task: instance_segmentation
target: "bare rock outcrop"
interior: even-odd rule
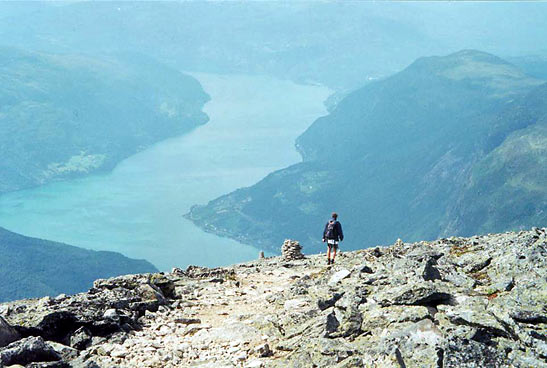
[[[526,231],[461,238],[440,239],[432,242],[404,243],[340,254],[334,266],[327,266],[320,254],[292,260],[275,257],[217,269],[194,267],[165,274],[133,275],[98,281],[88,293],[0,304],[0,337],[4,337],[0,358],[6,364],[20,364],[32,367],[264,367],[547,367],[547,229]]]

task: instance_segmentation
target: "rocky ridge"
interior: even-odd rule
[[[339,254],[334,266],[327,266],[324,256],[316,255],[289,261],[277,257],[216,269],[194,267],[165,274],[131,275],[96,281],[89,292],[70,296],[17,301],[0,305],[0,366],[55,367],[424,367],[547,367],[547,228],[526,231],[461,238],[440,239],[432,242],[403,243]]]

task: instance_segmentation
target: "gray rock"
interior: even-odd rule
[[[335,332],[336,332],[340,324],[333,310],[332,312],[326,315],[325,326],[325,332],[324,337],[328,337]]]
[[[87,293],[83,293],[52,300],[49,304],[45,304],[38,300],[28,300],[22,305],[17,302],[13,303],[12,311],[6,317],[7,322],[23,333],[42,336],[44,339],[59,342],[68,342],[75,331],[84,325],[92,336],[107,336],[119,331],[130,328],[138,328],[138,318],[148,310],[155,310],[166,301],[159,286],[167,290],[169,282],[162,276],[152,277],[148,275],[129,275],[105,280],[96,280],[92,289]],[[119,318],[113,318],[112,310],[124,311],[123,313],[117,312]]]
[[[374,273],[373,269],[366,264],[361,264],[363,265],[357,266],[357,268],[358,272],[363,273],[367,273],[369,274]]]
[[[201,320],[196,318],[176,318],[174,321],[177,323],[188,325],[189,324],[201,324]]]
[[[61,360],[61,356],[55,350],[52,346],[48,344],[40,337],[28,337],[15,342],[14,342],[5,347],[0,350],[0,362],[6,366],[18,364],[23,365],[27,365],[34,362],[44,362],[57,361]]]
[[[0,347],[3,347],[14,341],[18,340],[21,337],[19,333],[11,326],[0,316]]]
[[[115,310],[117,309],[110,308],[112,309],[108,309],[103,313],[103,317],[104,319],[119,320],[119,316],[117,311]]]
[[[326,356],[330,356],[334,357],[336,362],[340,362],[357,353],[355,347],[341,339],[334,339],[320,338],[314,343],[317,347],[317,351],[321,354]]]
[[[358,287],[350,291],[345,292],[340,298],[336,300],[335,304],[337,308],[344,310],[348,310],[352,308],[357,308],[366,301],[366,295],[367,293],[365,289]]]
[[[25,368],[70,368],[69,364],[63,361],[56,361],[52,362],[42,362],[32,363],[28,364]]]
[[[340,323],[336,331],[330,332],[328,336],[331,337],[355,337],[361,333],[361,326],[363,319],[361,314],[358,309],[358,305],[353,305],[347,308],[343,311],[339,313],[340,317]]]
[[[78,357],[79,356],[79,352],[78,350],[68,346],[58,343],[50,341],[47,341],[47,344],[51,346],[61,357],[64,361],[72,360]]]
[[[492,259],[493,258],[487,255],[483,255],[482,257],[479,257],[465,267],[465,271],[469,273],[477,272],[480,271],[486,267],[491,263]]]
[[[70,368],[104,368],[100,366],[96,363],[96,362],[90,359],[86,356],[81,356],[71,361],[70,362]]]
[[[428,282],[409,284],[387,290],[387,292],[381,300],[381,304],[386,306],[391,305],[419,305],[432,306],[444,303],[444,304],[449,303],[451,299],[451,295],[443,290],[440,289],[438,285]]]
[[[429,258],[425,263],[420,273],[421,273],[422,278],[427,281],[440,280],[441,280],[441,276],[439,271],[436,267],[437,262],[435,258]]]
[[[405,243],[380,249],[348,252],[339,257],[334,268],[343,272],[335,273],[324,265],[324,256],[311,255],[300,261],[288,261],[274,257],[224,268],[209,269],[195,266],[169,274],[133,275],[97,281],[89,292],[62,298],[18,301],[0,305],[0,310],[8,325],[3,331],[15,331],[24,336],[34,334],[83,349],[78,351],[52,342],[43,342],[63,358],[49,362],[30,362],[35,366],[91,368],[121,366],[171,366],[230,367],[238,366],[289,367],[360,367],[374,365],[380,367],[545,367],[547,324],[547,237],[544,231],[535,230],[467,238],[454,237],[433,242]],[[23,339],[11,344],[23,344]]]
[[[390,324],[399,324],[407,322],[417,322],[431,317],[430,313],[426,307],[420,306],[395,306],[381,307],[377,305],[371,305],[362,311],[362,325],[361,329],[364,331],[370,331],[387,328]]]
[[[452,323],[456,325],[466,325],[488,332],[488,335],[493,337],[496,336],[510,337],[510,333],[505,328],[504,324],[494,315],[479,305],[470,303],[463,308],[449,307],[443,309]]]
[[[539,323],[547,324],[547,312],[543,312],[526,310],[515,310],[510,312],[510,316],[516,321],[521,323],[534,324],[541,324]]]
[[[487,367],[489,368],[508,367],[508,360],[506,354],[497,350],[493,347],[488,346],[472,340],[467,340],[456,338],[451,338],[443,345],[443,368],[470,368]]]
[[[446,273],[442,278],[443,281],[446,281],[451,283],[455,285],[455,286],[462,287],[468,289],[473,289],[477,283],[477,281],[463,273],[459,273],[455,272],[451,271],[453,272]]]
[[[90,333],[87,328],[83,327],[81,327],[75,331],[70,338],[70,346],[74,348],[79,350],[83,350],[87,348],[87,346],[91,343],[92,339],[92,337]]]
[[[328,282],[328,285],[333,286],[335,285],[344,279],[348,277],[351,273],[352,272],[346,269],[343,269],[337,272],[332,275]]]
[[[261,344],[256,347],[255,346],[254,352],[260,357],[268,357],[272,355],[273,354],[270,348],[269,344],[265,343],[263,344]]]
[[[334,293],[330,296],[325,298],[321,298],[317,300],[317,305],[320,310],[324,310],[334,306],[337,301],[344,295],[343,291],[342,293]]]

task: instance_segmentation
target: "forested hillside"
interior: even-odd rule
[[[547,192],[544,185],[547,177],[546,153],[547,143],[547,87],[542,80],[531,78],[511,64],[495,56],[477,51],[468,50],[442,57],[421,58],[393,77],[367,85],[344,98],[328,116],[318,119],[296,142],[305,162],[273,173],[254,186],[242,189],[212,201],[207,206],[195,206],[187,216],[208,231],[238,239],[252,245],[276,250],[286,237],[297,239],[307,245],[319,245],[323,225],[332,210],[338,211],[347,235],[344,247],[353,249],[395,241],[399,236],[406,240],[430,239],[446,235],[463,235],[516,229],[544,224],[547,219]],[[311,246],[307,251],[319,250]]]
[[[18,235],[0,227],[0,252],[1,256],[0,275],[0,302],[10,300],[47,296],[56,296],[62,293],[70,294],[84,291],[90,288],[94,280],[98,278],[106,278],[119,275],[150,272],[157,272],[156,268],[147,261],[130,259],[118,253],[102,251],[98,252],[84,249],[60,243]]]
[[[0,49],[0,171],[0,193],[43,184],[55,180],[64,179],[112,169],[119,161],[152,144],[164,139],[184,133],[207,121],[207,117],[200,109],[209,98],[195,79],[138,54],[120,54],[109,57],[91,57],[79,55],[58,55],[28,52],[5,47]]]

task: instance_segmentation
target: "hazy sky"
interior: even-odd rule
[[[122,52],[146,54],[166,63],[193,70],[209,72],[258,72],[304,80],[317,80],[343,89],[363,83],[370,77],[384,76],[399,70],[420,56],[449,53],[470,48],[494,53],[500,56],[547,55],[544,41],[547,37],[547,2],[397,2],[327,1],[285,2],[279,1],[257,2],[155,2],[0,2],[0,45],[57,53],[109,54]]]

